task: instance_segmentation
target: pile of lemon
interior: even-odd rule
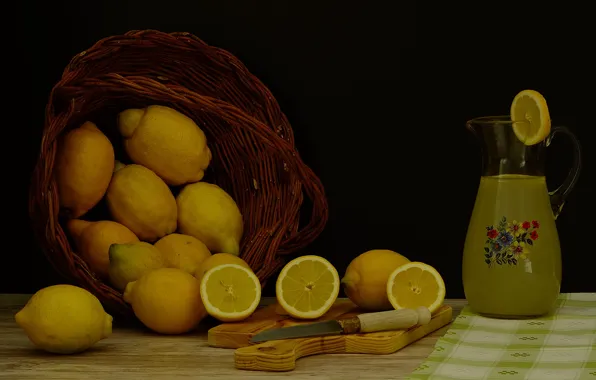
[[[85,261],[90,272],[99,279],[123,292],[127,283],[138,279],[146,270],[167,267],[183,269],[191,275],[196,269],[197,262],[210,253],[239,254],[244,227],[242,214],[235,200],[222,187],[205,181],[205,173],[212,161],[212,153],[205,134],[196,121],[171,107],[152,105],[145,108],[125,109],[116,115],[117,134],[110,140],[94,122],[88,121],[67,131],[59,137],[53,174],[58,192],[61,213],[74,251]],[[95,220],[87,215],[105,205],[108,212],[104,220]],[[114,144],[123,145],[124,151],[117,156]]]
[[[117,134],[111,139],[90,119],[59,136],[53,174],[57,189],[60,209],[73,251],[86,263],[86,268],[92,276],[120,291],[140,321],[157,333],[178,334],[190,331],[210,312],[222,320],[235,319],[235,312],[226,310],[229,298],[246,300],[245,291],[256,301],[247,306],[249,313],[257,307],[261,287],[256,276],[245,262],[238,257],[244,229],[242,213],[235,200],[221,187],[205,181],[205,174],[212,162],[212,154],[200,120],[196,121],[173,108],[160,105],[125,109],[116,115]],[[16,316],[16,321],[26,332],[34,344],[52,352],[70,353],[84,350],[94,343],[110,335],[112,320],[96,297],[84,289],[67,284],[41,289]],[[88,217],[93,210],[105,205],[109,214],[103,221]],[[219,288],[223,276],[235,276],[231,282],[235,287]],[[123,156],[117,156],[115,144],[124,146]],[[215,267],[227,269],[212,274],[208,271]],[[240,266],[243,275],[234,274]]]

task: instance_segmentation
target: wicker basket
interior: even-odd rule
[[[95,277],[86,264],[73,250],[70,239],[64,228],[65,216],[61,213],[55,181],[52,176],[58,136],[87,120],[93,120],[113,142],[119,160],[123,151],[115,123],[117,113],[127,108],[159,104],[172,107],[194,119],[206,133],[213,158],[204,180],[218,184],[235,199],[244,217],[245,230],[241,244],[241,255],[253,269],[263,284],[285,263],[284,256],[304,248],[321,233],[327,221],[328,209],[323,186],[312,170],[303,163],[295,147],[291,126],[270,91],[235,57],[224,50],[210,46],[189,33],[167,33],[151,30],[143,30],[106,38],[74,57],[65,69],[61,79],[51,91],[47,105],[42,142],[30,189],[30,215],[34,231],[45,254],[57,271],[68,280],[91,291],[113,313],[131,317],[131,309],[123,302],[121,293]],[[106,219],[101,204],[82,218]]]

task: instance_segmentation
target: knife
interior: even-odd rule
[[[369,313],[362,314],[353,317],[298,325],[266,330],[258,333],[251,338],[251,343],[256,343],[274,340],[311,337],[320,336],[348,334],[375,332],[381,331],[407,329],[416,325],[421,325],[428,324],[431,318],[431,313],[426,307],[420,307],[416,309],[403,309]]]

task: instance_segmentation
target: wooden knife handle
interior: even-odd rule
[[[374,332],[381,331],[407,329],[417,325],[421,325],[428,324],[431,318],[431,313],[426,307],[420,307],[416,309],[404,309],[362,314],[352,318],[342,319],[338,321],[342,327],[345,334]]]

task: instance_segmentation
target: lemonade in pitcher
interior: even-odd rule
[[[561,250],[555,221],[579,174],[581,160],[579,143],[573,134],[564,127],[551,127],[546,102],[541,94],[527,89],[519,93],[514,100],[511,109],[511,116],[483,117],[471,120],[466,125],[476,135],[482,147],[484,165],[464,245],[463,262],[463,282],[466,298],[470,306],[475,312],[488,316],[506,318],[523,318],[540,316],[550,312],[554,306],[561,288]],[[544,171],[545,151],[555,133],[564,133],[574,142],[574,166],[565,182],[556,191],[548,192]]]

